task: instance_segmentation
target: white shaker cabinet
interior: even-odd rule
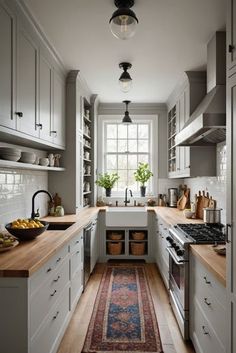
[[[97,225],[97,219],[95,219],[92,221],[91,236],[91,267],[90,272],[92,272],[96,264],[98,257],[98,242]]]
[[[13,76],[15,72],[14,60],[15,50],[15,23],[16,25],[15,17],[11,11],[5,6],[0,2],[0,41],[1,45],[0,66],[0,108],[0,125],[13,129],[15,129],[16,122],[15,117],[13,113],[13,95],[14,93]]]
[[[65,147],[65,129],[66,125],[65,116],[65,80],[63,76],[58,72],[54,69],[53,74],[53,118],[52,125],[51,136],[53,136],[53,143],[57,145]]]
[[[15,113],[17,117],[17,130],[26,134],[33,136],[39,136],[38,130],[36,125],[37,119],[37,110],[38,98],[37,100],[38,89],[37,85],[38,79],[38,49],[37,45],[26,29],[25,29],[20,22],[17,33],[17,90],[16,109]]]
[[[53,142],[53,137],[51,133],[52,127],[52,91],[53,69],[51,63],[40,52],[39,63],[39,112],[38,125],[40,133],[40,138],[46,141]]]

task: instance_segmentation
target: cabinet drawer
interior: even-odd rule
[[[69,248],[70,246],[70,253],[72,253],[76,251],[81,248],[81,245],[83,241],[83,231],[80,232],[80,233],[73,237],[73,238],[70,243]]]
[[[55,255],[39,270],[34,274],[30,280],[30,295],[33,295],[36,291],[42,284],[45,281],[50,277],[51,277],[52,273],[57,270],[57,269],[63,261],[68,254],[68,245],[66,245]]]
[[[81,252],[81,248],[78,248],[78,251],[77,249],[71,257],[70,266],[71,279],[72,277],[73,279],[73,277],[75,273],[78,269],[80,266],[81,268],[82,259]]]
[[[82,292],[83,288],[83,273],[82,266],[78,268],[78,269],[75,273],[71,281],[70,300],[70,308],[72,311],[72,309],[78,300]]]
[[[46,353],[50,353],[55,349],[53,348],[59,344],[59,340],[64,332],[65,326],[65,322],[66,324],[69,314],[69,286],[67,286],[63,292],[58,302],[52,309],[48,315],[47,319],[44,325],[40,331],[31,343],[31,347],[30,351],[33,353],[40,353],[44,352]]]
[[[194,343],[195,348],[198,353],[208,353],[206,352],[222,353],[226,352],[225,348],[220,341],[211,325],[205,316],[196,298],[193,302],[193,306],[191,312],[191,337]]]
[[[69,281],[69,261],[67,258],[61,265],[58,270],[53,272],[53,273],[49,279],[35,294],[30,301],[30,336],[32,337],[40,326],[47,314],[50,309],[54,304]]]
[[[200,290],[202,290],[202,291],[206,289],[208,290],[208,295],[215,297],[218,302],[225,308],[226,306],[226,289],[214,276],[214,275],[209,272],[201,263],[196,257],[191,254],[191,270],[193,274],[197,274],[197,279],[196,277],[197,284],[196,285],[200,286]]]

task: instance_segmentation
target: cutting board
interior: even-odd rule
[[[216,208],[216,200],[212,199],[212,195],[209,200],[209,206],[207,207],[212,208]]]
[[[196,218],[203,219],[203,209],[207,207],[209,207],[210,200],[209,195],[209,193],[205,194],[205,191],[199,191],[199,193],[197,197],[197,203],[196,214]]]
[[[184,190],[184,192],[182,196],[180,198],[177,203],[177,207],[179,210],[183,210],[185,209],[187,204],[189,203],[189,199],[190,189],[186,188],[188,189]]]

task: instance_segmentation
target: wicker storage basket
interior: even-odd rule
[[[131,244],[131,254],[134,255],[138,256],[143,255],[144,255],[145,251],[145,243],[143,242],[138,243],[134,242],[129,243]]]
[[[133,232],[132,235],[132,239],[135,240],[144,240],[145,236],[145,233],[143,232]]]
[[[120,255],[122,251],[122,242],[109,242],[108,245],[108,254],[113,255]]]
[[[122,238],[122,234],[120,233],[113,233],[113,232],[109,234],[108,237],[110,240],[121,240]]]

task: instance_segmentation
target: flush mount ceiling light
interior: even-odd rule
[[[133,123],[132,122],[132,121],[129,115],[128,106],[130,102],[131,104],[131,101],[125,100],[122,102],[125,103],[126,107],[126,109],[125,114],[123,118],[122,123],[127,124]]]
[[[131,38],[135,33],[137,24],[138,24],[138,20],[135,14],[130,8],[134,5],[135,1],[133,0],[114,0],[114,4],[118,9],[113,14],[109,22],[110,24],[110,28],[112,33],[116,38],[124,40]]]
[[[132,67],[132,64],[125,62],[123,62],[119,64],[119,67],[125,71],[121,74],[121,75],[119,79],[120,87],[122,91],[126,93],[127,92],[131,89],[132,85],[132,79],[130,75],[130,74],[126,71]]]

